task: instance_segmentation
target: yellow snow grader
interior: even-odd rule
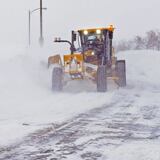
[[[108,27],[104,28],[84,29],[76,31],[72,31],[72,36],[71,41],[63,40],[59,38],[55,38],[54,42],[61,43],[68,43],[70,46],[70,54],[63,56],[63,62],[60,55],[50,56],[48,59],[48,68],[52,64],[54,64],[52,75],[52,87],[53,91],[60,91],[63,89],[64,81],[64,76],[67,75],[69,76],[70,80],[77,80],[90,79],[96,84],[98,92],[106,92],[107,88],[108,80],[113,80],[118,86],[122,87],[126,86],[126,79],[125,60],[119,60],[115,57],[114,50],[112,46],[113,33],[115,29],[113,25],[109,25]],[[75,47],[75,43],[77,43],[78,47]]]

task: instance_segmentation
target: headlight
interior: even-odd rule
[[[95,55],[94,50],[93,52],[92,50],[91,55]]]
[[[97,34],[101,34],[101,30],[99,29],[97,29],[96,32]]]
[[[86,30],[85,29],[83,33],[85,34],[83,35],[88,35],[88,31]]]

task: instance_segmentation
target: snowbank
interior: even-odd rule
[[[141,51],[130,51],[122,52],[118,53],[118,57],[124,59],[126,59],[127,69],[127,77],[129,84],[133,85],[133,84],[137,86],[138,84],[138,89],[140,86],[146,88],[151,87],[155,87],[155,88],[160,85],[160,80],[159,82],[160,76],[160,68],[159,70],[160,62],[160,52],[156,51],[148,50],[143,50]]]

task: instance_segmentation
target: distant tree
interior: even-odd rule
[[[128,41],[122,40],[124,41],[120,41],[116,46],[116,51],[121,51],[130,50],[131,49],[131,45],[130,41]]]
[[[151,30],[145,33],[147,34],[144,36],[140,36],[138,35],[131,40],[128,41],[124,40],[117,43],[115,47],[116,51],[135,50],[134,49],[138,50],[145,49],[149,49],[160,50],[160,31],[158,30]]]
[[[156,33],[156,31],[152,30],[146,33],[146,48],[149,49],[156,49],[157,41],[158,41],[158,37]]]
[[[156,43],[157,50],[160,50],[160,31],[157,31],[157,45]]]
[[[138,50],[145,49],[145,39],[139,36],[136,36],[133,41],[134,41],[134,46],[135,44],[134,49]]]

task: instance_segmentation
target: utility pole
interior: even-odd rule
[[[43,28],[42,23],[42,10],[47,10],[47,8],[37,8],[33,10],[29,10],[28,13],[29,21],[28,25],[29,23],[28,32],[28,42],[30,47],[31,43],[31,16],[33,12],[40,10],[40,18],[41,16],[40,21],[40,33],[39,42],[42,47],[43,45],[44,40],[43,35],[43,30],[42,26]]]
[[[40,0],[40,35],[39,42],[41,47],[42,47],[44,42],[43,33],[43,17],[42,12],[43,14],[42,9],[43,9],[42,4],[42,0]]]
[[[30,47],[31,41],[31,13],[30,9],[28,13],[29,15],[29,30],[28,34],[30,35],[28,35],[29,39],[29,43],[28,41]]]

